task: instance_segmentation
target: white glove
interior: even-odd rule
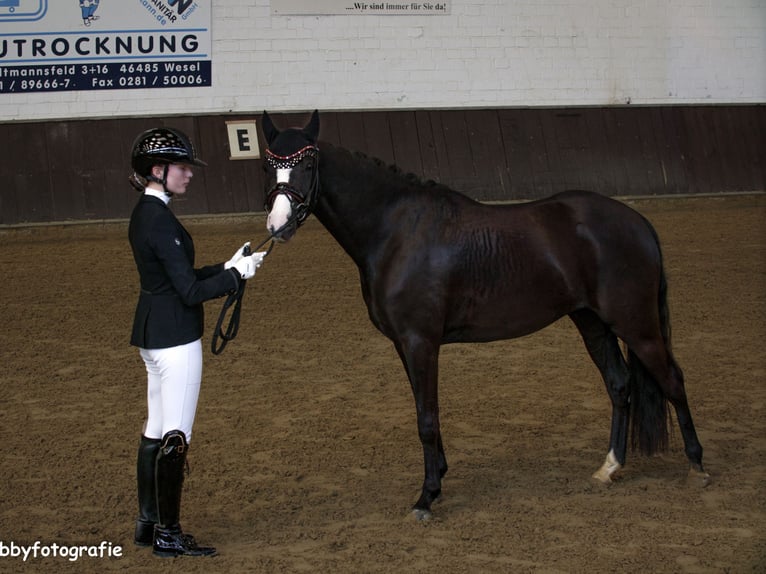
[[[224,265],[224,269],[228,269],[232,267],[241,259],[245,256],[245,249],[250,247],[250,242],[248,241],[242,245],[242,247],[237,250],[230,260],[227,261]]]
[[[258,252],[248,256],[242,256],[233,266],[240,274],[241,278],[246,280],[253,277],[257,268],[261,266],[266,253],[264,252]]]

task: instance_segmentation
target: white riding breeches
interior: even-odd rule
[[[148,414],[143,433],[147,438],[160,439],[170,430],[181,430],[186,436],[187,442],[191,441],[192,431],[201,384],[202,368],[202,346],[201,339],[184,345],[161,349],[140,349],[140,354],[145,363],[148,377],[147,394]]]

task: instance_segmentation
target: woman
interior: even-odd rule
[[[198,158],[188,137],[180,131],[168,128],[154,128],[141,133],[133,144],[131,182],[142,194],[132,213],[129,226],[129,239],[140,278],[140,292],[133,325],[131,344],[139,348],[148,376],[148,413],[138,451],[137,480],[139,511],[135,534],[136,545],[153,545],[153,553],[160,556],[199,555],[215,555],[215,548],[199,546],[191,535],[184,534],[179,523],[181,497],[185,466],[201,383],[202,366],[203,302],[237,290],[241,281],[251,278],[262,261],[264,253],[247,254],[243,245],[228,262],[195,269],[193,240],[168,206],[173,197],[184,195],[193,176],[192,167],[207,165]]]

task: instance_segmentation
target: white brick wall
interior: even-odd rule
[[[598,105],[621,104],[746,103],[766,102],[766,0],[454,0],[448,16],[329,16],[271,17],[269,0],[213,0],[213,88],[14,94],[0,95],[1,121],[82,117],[131,116],[184,112],[194,114],[322,109],[327,110],[370,109]]]

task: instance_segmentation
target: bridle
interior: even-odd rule
[[[295,223],[299,228],[312,212],[318,199],[319,189],[318,148],[314,145],[308,145],[296,152],[287,156],[280,156],[266,149],[266,162],[274,169],[292,169],[302,162],[305,157],[316,159],[309,191],[305,194],[301,194],[296,188],[285,183],[276,183],[266,195],[265,208],[269,213],[278,194],[285,194],[290,201],[292,214],[286,223],[272,233],[252,250],[247,246],[243,255],[250,255],[253,251],[257,251],[270,241],[271,243],[265,254],[264,258],[270,254],[274,246],[274,239],[285,229]],[[247,281],[241,280],[237,291],[228,295],[219,315],[212,339],[211,350],[213,354],[218,355],[223,351],[227,343],[235,338],[238,332],[240,320],[241,304]],[[223,331],[223,324],[228,310],[233,307],[232,314],[227,329]]]
[[[284,182],[278,182],[270,188],[266,195],[265,202],[265,211],[270,212],[276,197],[281,194],[286,195],[290,202],[293,215],[287,223],[271,236],[273,237],[285,227],[295,222],[299,228],[314,209],[319,196],[319,171],[318,160],[319,150],[317,146],[310,144],[291,154],[284,156],[279,155],[267,149],[265,153],[265,160],[273,170],[284,169],[293,169],[306,158],[316,159],[308,192],[302,193],[294,187]]]

